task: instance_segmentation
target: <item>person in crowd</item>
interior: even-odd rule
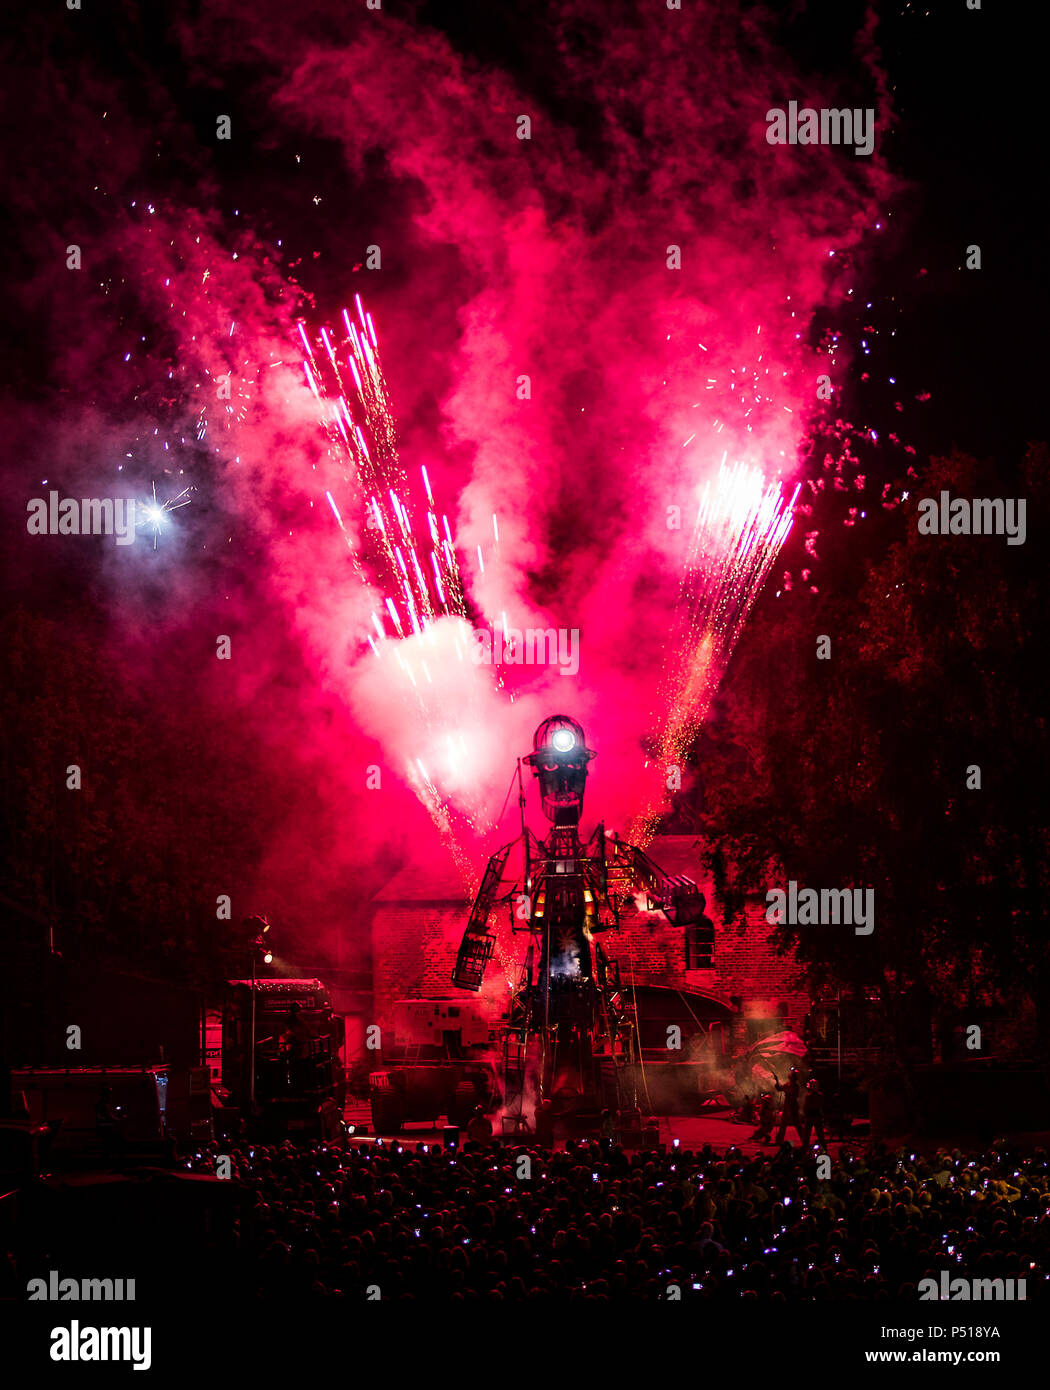
[[[803,1122],[802,1145],[804,1149],[809,1147],[811,1136],[815,1131],[821,1150],[826,1150],[826,1141],[824,1121],[824,1105],[823,1096],[817,1078],[811,1077],[807,1083],[803,1104]]]
[[[467,1127],[468,1138],[475,1144],[487,1144],[492,1140],[493,1130],[491,1122],[485,1114],[482,1106],[478,1104],[475,1109]]]
[[[534,1119],[535,1136],[537,1145],[542,1148],[552,1148],[554,1144],[554,1118],[551,1100],[544,1097],[536,1108]]]
[[[96,1136],[100,1144],[102,1155],[107,1158],[116,1156],[124,1150],[123,1115],[122,1107],[113,1103],[112,1090],[108,1084],[103,1084],[100,1089],[99,1098],[94,1108]]]
[[[788,1082],[782,1085],[777,1078],[776,1089],[783,1095],[783,1104],[775,1143],[779,1145],[785,1142],[787,1129],[792,1126],[802,1142],[802,1132],[800,1110],[801,1077],[798,1069],[793,1067],[790,1071]]]
[[[297,1084],[302,1074],[302,1065],[309,1056],[312,1031],[302,1014],[298,1003],[294,1000],[290,1006],[286,1026],[280,1036],[279,1044],[280,1054],[284,1065],[286,1081],[290,1088]]]
[[[734,1117],[737,1122],[754,1125],[756,1121],[756,1098],[752,1093],[745,1097],[735,1113]]]
[[[764,1092],[759,1102],[757,1127],[752,1135],[752,1139],[758,1142],[767,1144],[772,1142],[772,1133],[776,1118],[776,1106],[771,1092]]]

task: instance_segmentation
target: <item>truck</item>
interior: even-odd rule
[[[382,1030],[381,1065],[369,1073],[369,1096],[373,1126],[377,1135],[398,1134],[407,1121],[429,1121],[433,1126],[443,1116],[453,1125],[465,1126],[478,1104],[486,1113],[497,1109],[503,1098],[498,1078],[497,1053],[500,1029],[477,1001],[460,998],[405,999],[393,1005],[392,1026]]]
[[[342,1132],[344,1085],[340,1052],[344,1039],[344,1020],[333,1012],[326,986],[317,978],[227,980],[221,1010],[221,1063],[220,1086],[224,1102],[217,1119],[230,1133],[243,1129],[258,1139],[333,1138]],[[254,1094],[250,1083],[254,1003]]]

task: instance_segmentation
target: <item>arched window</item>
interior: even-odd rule
[[[711,919],[703,915],[698,922],[687,925],[684,930],[685,956],[685,969],[690,970],[714,968],[714,925]]]

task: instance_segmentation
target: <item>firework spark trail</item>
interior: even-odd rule
[[[692,651],[695,659],[669,675],[668,716],[660,743],[661,757],[683,760],[690,742],[698,730],[754,602],[791,527],[798,486],[789,503],[784,500],[780,483],[765,484],[761,470],[738,464],[728,468],[724,457],[716,480],[705,485],[683,581],[679,612],[685,614],[684,652]]]
[[[778,481],[767,484],[760,469],[739,463],[728,465],[724,454],[716,478],[704,484],[666,652],[653,763],[654,772],[663,782],[671,766],[682,767],[719,686],[746,619],[791,528],[798,487],[788,502]],[[630,839],[644,847],[651,841],[666,801],[662,787],[631,825]]]
[[[458,842],[451,820],[450,810],[419,759],[407,763],[407,781],[432,818],[451,854],[471,895],[475,895],[480,881],[476,867]]]
[[[327,327],[322,327],[313,345],[300,322],[299,332],[306,355],[303,365],[308,385],[322,408],[321,422],[347,482],[365,510],[365,529],[372,541],[359,552],[330,495],[329,500],[364,582],[377,582],[384,594],[383,609],[399,637],[420,632],[440,616],[466,617],[464,590],[446,516],[438,517],[427,469],[420,469],[426,496],[427,536],[418,538],[409,501],[411,489],[399,456],[396,426],[382,368],[374,323],[356,296],[357,322],[343,309],[344,340],[339,343]],[[386,637],[383,616],[375,622],[381,639]]]
[[[435,689],[425,647],[434,644],[435,624],[442,619],[467,619],[465,593],[447,515],[439,514],[426,466],[420,469],[427,532],[422,537],[415,531],[412,489],[400,460],[396,426],[382,367],[374,322],[356,296],[357,322],[343,309],[341,337],[323,326],[312,344],[302,323],[298,331],[307,356],[302,363],[307,382],[322,411],[321,423],[352,499],[355,515],[365,520],[358,546],[335,497],[326,489],[325,497],[349,549],[359,581],[368,589],[378,588],[382,599],[372,614],[373,633],[365,634],[377,660],[388,664],[390,684],[408,692],[419,724],[419,746],[439,750],[450,768],[467,756],[461,723],[466,709],[451,710]],[[409,784],[430,816],[469,886],[476,886],[474,868],[461,847],[455,831],[451,804],[417,759],[409,764]],[[458,795],[457,808],[476,834],[489,828],[483,807],[467,794]],[[456,657],[466,661],[457,633],[455,640]],[[447,659],[435,648],[436,659]]]

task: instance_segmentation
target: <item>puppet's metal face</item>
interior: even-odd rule
[[[581,817],[588,765],[596,754],[587,748],[582,728],[578,722],[566,716],[557,715],[547,719],[538,728],[534,737],[534,751],[527,759],[539,781],[542,805],[545,815],[556,825],[577,825]]]

